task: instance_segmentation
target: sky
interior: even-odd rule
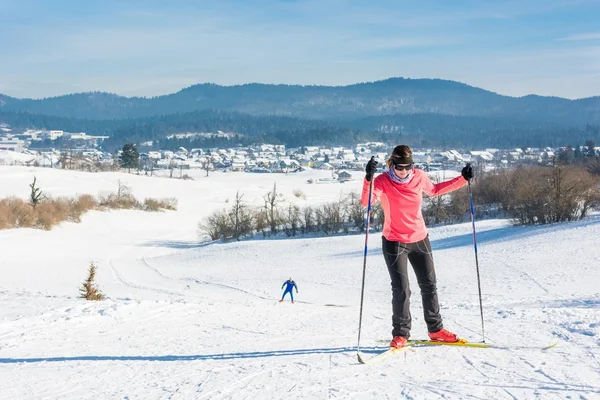
[[[40,98],[85,91],[105,91],[127,96],[152,96],[175,92],[192,84],[208,82],[230,85],[252,82],[334,86],[385,79],[391,77],[451,79],[510,96],[533,94],[574,98],[600,96],[600,0],[458,0],[454,1],[312,0],[171,0],[81,2],[76,0],[0,0],[0,93],[21,98]]]

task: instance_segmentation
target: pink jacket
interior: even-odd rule
[[[466,184],[467,180],[460,176],[445,182],[433,184],[425,172],[414,168],[414,175],[410,182],[404,184],[394,183],[386,173],[381,174],[374,178],[373,184],[372,205],[378,198],[383,208],[385,218],[383,230],[383,235],[387,240],[405,243],[415,243],[427,237],[427,230],[423,218],[421,210],[423,192],[430,196],[437,196],[445,194],[460,188]],[[369,181],[364,179],[361,200],[362,205],[366,207],[368,203]]]

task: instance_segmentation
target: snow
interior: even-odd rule
[[[120,173],[90,173],[39,168],[0,166],[0,198],[11,196],[26,197],[34,175],[45,194],[56,196],[116,191],[118,180],[130,186],[136,197],[177,197],[179,210],[155,214],[141,211],[89,212],[79,224],[65,223],[49,231],[24,229],[0,230],[0,397],[14,399],[46,398],[237,399],[410,398],[414,399],[515,398],[600,398],[600,254],[597,249],[600,232],[600,214],[595,214],[583,221],[540,227],[513,227],[505,220],[476,221],[486,342],[508,346],[512,349],[417,348],[364,367],[355,360],[363,258],[364,235],[245,241],[232,243],[198,243],[197,223],[214,210],[229,207],[238,188],[246,200],[259,206],[275,181],[279,192],[299,206],[320,204],[361,188],[361,173],[354,173],[356,180],[342,184],[316,185],[306,181],[330,177],[330,172],[309,170],[295,175],[232,173],[189,171],[194,181]],[[482,341],[476,272],[470,223],[429,228],[435,258],[439,294],[445,326],[471,341]],[[372,349],[391,337],[391,292],[377,232],[369,236],[361,347]],[[76,297],[90,261],[98,263],[98,285],[109,298],[100,302],[87,302]],[[413,339],[426,336],[416,281],[411,272],[413,324]],[[282,283],[291,276],[299,286],[296,304],[278,302]],[[560,343],[550,351],[539,350],[558,338]],[[292,193],[299,188],[306,198],[296,198]]]
[[[35,156],[17,152],[9,150],[0,150],[0,165],[22,164],[32,162],[36,158]]]

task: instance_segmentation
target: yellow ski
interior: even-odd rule
[[[545,346],[539,346],[501,345],[478,342],[467,342],[464,338],[457,342],[441,342],[424,339],[419,339],[417,340],[408,340],[407,345],[415,347],[426,346],[449,346],[460,347],[481,348],[500,349],[509,350],[528,349],[549,350],[556,347],[560,340],[556,340],[550,344]],[[377,340],[381,343],[388,343],[388,340]]]
[[[487,348],[494,347],[486,343],[474,343],[468,342],[464,339],[461,339],[457,342],[443,342],[427,340],[409,340],[407,344],[414,346],[422,346],[437,345],[450,346],[464,347]]]

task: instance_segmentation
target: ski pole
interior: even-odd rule
[[[364,292],[366,269],[366,264],[368,248],[368,240],[370,225],[371,203],[372,192],[374,176],[372,176],[369,185],[369,192],[367,212],[366,221],[366,229],[364,251],[363,269],[362,276],[360,307],[359,322],[358,331],[357,350],[357,354],[360,350],[360,342],[362,322],[363,305],[364,297]],[[372,156],[370,160],[374,160],[374,156]]]
[[[474,206],[471,188],[471,183],[469,178],[468,183],[468,189],[470,204],[470,214],[472,225],[472,231],[474,250],[476,267],[479,299],[480,313],[481,317],[482,335],[482,340],[485,344],[484,321],[483,314],[482,299],[481,288],[479,267],[478,260],[478,256],[475,225]],[[469,167],[471,163],[467,163],[467,167]]]

